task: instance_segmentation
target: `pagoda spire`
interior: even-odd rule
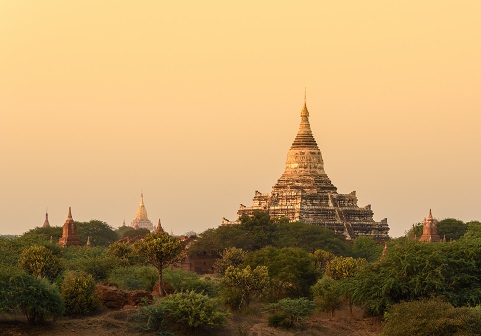
[[[51,227],[50,226],[48,218],[48,213],[46,210],[45,219],[45,220],[42,227],[45,228]]]
[[[72,207],[69,207],[68,218],[72,219],[71,208]]]

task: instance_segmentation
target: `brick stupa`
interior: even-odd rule
[[[432,214],[431,209],[430,209],[428,217],[423,219],[423,231],[422,235],[419,239],[419,241],[428,242],[440,242],[441,240],[437,232],[437,225],[436,221],[433,217]]]
[[[70,206],[69,209],[68,217],[65,222],[63,226],[62,236],[59,240],[59,245],[62,246],[78,246],[81,244],[79,239],[77,235],[77,228],[75,223],[72,217],[71,210]]]
[[[386,218],[378,222],[373,220],[373,212],[370,205],[363,207],[357,206],[357,198],[355,190],[348,194],[339,194],[324,170],[324,164],[321,152],[313,135],[309,120],[309,112],[305,101],[301,113],[301,120],[297,134],[288,152],[284,172],[273,187],[271,192],[264,194],[256,191],[253,200],[253,205],[249,207],[241,204],[237,213],[238,219],[232,222],[224,218],[222,225],[239,224],[241,215],[252,215],[254,211],[265,211],[272,217],[285,217],[291,222],[297,221],[315,225],[331,230],[337,234],[341,234],[352,240],[358,236],[371,236],[380,242],[389,239],[388,235],[389,229]]]

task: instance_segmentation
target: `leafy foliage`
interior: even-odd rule
[[[154,267],[150,266],[145,266],[135,265],[133,266],[117,267],[111,271],[108,277],[108,281],[117,284],[121,288],[127,290],[141,290],[152,291],[156,282],[158,279],[158,275],[157,271]]]
[[[66,315],[87,315],[95,311],[101,303],[95,295],[95,283],[93,277],[87,273],[74,271],[70,271],[64,278],[61,284],[60,291],[65,303]]]
[[[314,297],[314,302],[320,311],[329,312],[332,317],[335,311],[341,304],[339,288],[339,282],[327,276],[323,276],[311,289]]]
[[[325,269],[325,274],[330,277],[336,280],[344,279],[350,277],[354,276],[362,267],[366,262],[366,260],[361,258],[344,257],[340,256],[341,257],[336,257],[327,263]]]
[[[468,226],[463,221],[452,218],[447,218],[442,220],[437,223],[437,231],[442,240],[445,236],[446,241],[457,240],[463,236],[467,232]]]
[[[61,266],[60,259],[53,255],[52,251],[44,246],[39,245],[35,245],[28,248],[24,249],[20,258],[19,263],[19,267],[27,271],[28,273],[38,277],[43,277],[48,279],[52,281],[59,273],[61,270]]]
[[[344,240],[337,237],[333,232],[314,225],[302,223],[290,223],[284,218],[280,219],[270,218],[266,212],[261,211],[257,211],[251,216],[244,216],[240,217],[241,225],[221,226],[215,229],[209,229],[199,235],[199,239],[192,244],[188,252],[191,257],[205,252],[214,255],[218,255],[227,248],[237,247],[247,251],[255,251],[267,246],[284,247],[295,247],[302,248],[309,252],[322,248],[337,254],[346,254],[349,250],[348,246]]]
[[[265,266],[269,269],[269,275],[272,281],[270,294],[273,298],[278,299],[286,295],[303,296],[308,296],[310,292],[310,287],[315,283],[318,273],[315,269],[313,260],[310,254],[303,249],[299,248],[284,248],[266,247],[262,249],[251,253],[247,256],[245,264],[252,266],[250,267]]]
[[[373,237],[361,236],[354,239],[352,247],[352,252],[353,256],[357,258],[361,258],[365,259],[370,262],[373,262],[380,259],[383,249],[383,245],[378,244]]]
[[[477,305],[481,303],[481,284],[478,280],[481,276],[480,268],[481,264],[481,245],[475,241],[457,241],[450,243],[422,243],[409,240],[401,239],[389,244],[388,253],[380,262],[364,268],[354,277],[346,279],[341,285],[342,292],[349,294],[355,302],[367,305],[373,314],[382,314],[390,305],[404,301],[430,297],[434,295],[444,296],[454,306],[469,305]]]
[[[135,247],[140,256],[145,257],[148,263],[149,263],[157,269],[159,277],[159,293],[161,297],[164,293],[162,286],[162,269],[180,261],[183,256],[182,255],[184,248],[179,240],[165,233],[147,234],[144,239],[135,243]]]
[[[132,245],[128,243],[116,241],[108,246],[106,253],[107,255],[117,259],[121,265],[125,266],[133,264],[136,256],[135,252]]]
[[[218,285],[208,277],[201,279],[198,274],[192,272],[186,271],[179,269],[169,268],[163,269],[163,276],[164,282],[169,284],[175,292],[173,293],[193,291],[197,293],[201,293],[213,297],[217,295],[218,289]]]
[[[273,314],[269,318],[269,325],[276,327],[282,327],[287,328],[295,326],[300,324],[309,316],[314,312],[315,306],[313,302],[306,298],[302,297],[303,298],[290,299],[292,298],[286,298],[282,299],[275,303],[268,304],[265,309]]]
[[[66,268],[69,270],[73,270],[82,271],[92,275],[96,281],[101,281],[106,280],[111,270],[118,266],[118,262],[117,259],[112,257],[105,253],[106,247],[96,246],[91,248],[79,247],[70,247],[62,248],[62,257],[66,259]]]
[[[265,266],[258,266],[252,270],[250,266],[243,268],[237,268],[233,266],[229,266],[226,270],[224,275],[221,280],[221,282],[227,289],[224,293],[224,301],[233,307],[231,308],[238,309],[249,306],[251,299],[253,295],[261,295],[268,285],[269,281],[268,268]]]
[[[0,311],[9,312],[22,312],[30,323],[42,322],[48,318],[56,318],[63,315],[64,307],[60,294],[56,286],[50,283],[45,278],[37,278],[33,276],[15,269],[2,268],[0,271]]]
[[[224,275],[226,269],[230,266],[238,267],[243,263],[246,257],[246,252],[239,248],[231,247],[233,248],[226,248],[221,254],[221,258],[217,260],[214,264],[214,268],[217,274]]]
[[[90,242],[92,246],[103,246],[105,247],[117,240],[117,235],[110,225],[104,222],[99,220],[91,220],[87,222],[76,222],[78,236],[82,245],[86,244],[88,237],[90,237]]]
[[[216,299],[213,299],[203,294],[197,293],[193,291],[181,292],[170,295],[161,301],[160,305],[164,307],[169,319],[176,323],[186,325],[191,328],[196,328],[207,325],[216,326],[224,324],[228,316],[228,313],[220,308]]]
[[[476,308],[455,308],[450,304],[445,302],[438,298],[432,299],[423,299],[418,301],[404,302],[391,306],[389,310],[385,313],[385,318],[384,329],[382,335],[387,336],[401,336],[408,335],[429,336],[433,335],[442,336],[448,336],[457,335],[462,336],[481,335],[481,310]]]

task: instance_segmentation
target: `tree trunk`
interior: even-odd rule
[[[159,296],[162,297],[164,296],[164,292],[162,282],[162,268],[161,266],[158,270],[159,278]]]

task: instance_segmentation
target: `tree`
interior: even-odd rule
[[[314,261],[314,265],[317,270],[322,274],[324,273],[327,263],[336,257],[334,254],[328,251],[320,249],[316,249],[313,253],[312,257]]]
[[[61,271],[61,266],[60,259],[53,255],[52,251],[44,246],[39,245],[35,245],[28,248],[24,249],[20,258],[19,263],[19,267],[25,270],[29,273],[35,276],[39,277],[43,277],[48,279],[52,281]]]
[[[307,252],[311,253],[317,249],[322,249],[338,255],[343,255],[347,253],[349,249],[347,244],[344,239],[340,239],[334,232],[316,225],[299,222],[286,222],[275,225],[275,230],[273,234],[273,238],[272,245],[279,248],[288,247],[296,247],[305,249]]]
[[[311,288],[314,298],[314,303],[316,304],[320,311],[329,312],[331,317],[334,315],[335,309],[339,308],[341,303],[340,299],[339,286],[339,282],[335,280],[328,276],[324,276],[318,280],[316,284]]]
[[[115,258],[119,260],[121,265],[125,266],[130,265],[135,256],[135,253],[132,245],[128,243],[124,242],[120,242],[118,241],[109,245],[106,251],[106,254]]]
[[[447,218],[442,220],[437,223],[437,231],[442,240],[445,236],[446,241],[456,240],[462,237],[466,233],[468,226],[463,221],[452,218]]]
[[[275,225],[281,222],[286,222],[286,219],[272,219],[268,213],[264,211],[254,211],[251,216],[246,215],[242,215],[240,218],[241,223],[240,226],[241,229],[248,233],[252,240],[252,246],[246,250],[257,250],[268,245],[272,245],[272,243],[274,236],[274,232],[276,229]]]
[[[285,248],[265,247],[263,249],[249,253],[246,259],[246,264],[252,267],[261,266],[267,266],[269,270],[269,275],[271,279],[270,294],[274,299],[279,299],[287,294],[295,296],[309,296],[311,286],[315,283],[318,273],[314,266],[314,262],[310,254],[303,249],[299,248]]]
[[[121,226],[115,231],[117,235],[118,238],[121,239],[129,237],[131,238],[138,237],[138,236],[143,237],[150,233],[150,230],[146,228],[142,228],[136,229],[132,227],[128,226]]]
[[[231,306],[236,306],[236,308],[247,307],[249,306],[251,299],[253,295],[261,295],[269,283],[268,267],[264,266],[258,266],[252,270],[250,266],[243,268],[238,268],[230,265],[226,270],[224,275],[221,280],[221,283],[229,290],[228,295],[227,302],[231,304]]]
[[[366,260],[361,258],[356,259],[351,257],[344,257],[340,256],[336,257],[327,263],[325,270],[325,274],[330,277],[336,280],[339,280],[354,276],[361,268],[366,262]]]
[[[107,246],[117,240],[117,235],[113,229],[106,223],[102,221],[98,220],[91,220],[88,222],[76,222],[77,228],[77,233],[81,243],[84,245],[86,244],[88,237],[90,237],[90,242],[92,246]]]
[[[351,257],[344,257],[340,256],[335,258],[327,263],[325,270],[325,274],[335,280],[341,280],[353,277],[358,273],[367,262],[365,259],[359,258],[355,259]],[[351,296],[349,292],[342,292],[345,294],[350,311],[352,316],[352,303]]]
[[[184,248],[179,239],[172,237],[166,233],[161,233],[149,234],[144,237],[144,239],[135,243],[135,247],[139,254],[147,259],[147,262],[154,266],[157,269],[159,277],[159,295],[163,297],[164,293],[162,278],[162,269],[178,262],[182,259]]]
[[[376,261],[381,257],[383,246],[376,242],[373,237],[361,236],[354,239],[352,247],[352,252],[355,258],[363,258],[370,262]]]
[[[224,250],[221,254],[221,259],[218,259],[214,264],[214,268],[218,275],[224,275],[226,269],[230,266],[238,267],[244,262],[247,253],[241,249],[233,247],[232,248],[228,248]]]

